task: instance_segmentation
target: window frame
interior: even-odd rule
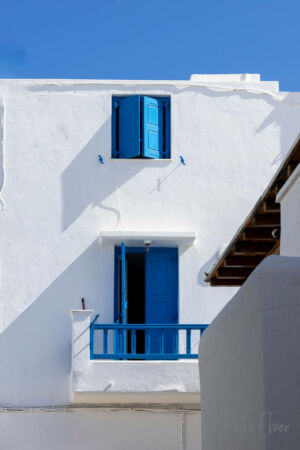
[[[171,96],[160,96],[148,94],[132,94],[130,95],[124,95],[120,96],[116,95],[112,95],[112,109],[111,132],[111,159],[128,160],[134,159],[135,160],[143,160],[158,161],[171,159]],[[143,103],[143,97],[149,97],[164,102],[163,109],[163,158],[151,158],[142,156],[142,146],[143,132],[144,120],[141,105],[140,112],[140,121],[139,125],[140,129],[140,154],[138,157],[126,158],[119,157],[119,118],[116,103],[123,99],[135,96],[140,96],[140,102]]]

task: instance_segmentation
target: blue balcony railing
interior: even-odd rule
[[[96,317],[90,325],[90,358],[93,359],[137,360],[162,360],[185,359],[193,359],[198,357],[198,341],[208,325],[196,324],[95,324]]]

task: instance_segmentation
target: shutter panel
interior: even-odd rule
[[[143,115],[142,113],[143,121],[142,127],[143,131],[143,137],[142,156],[149,158],[156,159],[163,159],[163,111],[162,109],[163,105],[161,100],[155,99],[150,97],[144,96],[143,99]]]
[[[119,158],[131,158],[135,157],[140,156],[140,95],[133,96],[119,100],[119,130],[116,132],[119,132]]]

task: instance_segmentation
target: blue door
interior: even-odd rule
[[[146,302],[145,315],[145,320],[146,324],[174,324],[178,323],[178,249],[174,248],[150,248],[145,255],[145,285],[145,298]],[[164,347],[164,352],[169,354],[178,353],[178,333],[175,331],[164,331],[163,333],[158,331],[152,331],[149,333],[150,341],[150,353],[159,354],[162,350],[162,344]],[[147,337],[146,339],[146,352],[147,350]]]
[[[115,291],[115,323],[127,324],[127,303],[126,268],[126,246],[122,242],[120,252],[120,260],[119,257],[118,252],[116,252],[115,257],[115,263],[118,267],[120,261],[120,270],[116,270],[115,277],[117,274],[119,286],[118,285],[118,290],[120,293],[120,298]],[[114,353],[126,353],[127,345],[127,331],[115,330],[114,333]]]

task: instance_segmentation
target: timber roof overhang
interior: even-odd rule
[[[210,283],[211,286],[240,286],[244,283],[251,273],[264,258],[269,255],[277,252],[280,244],[280,233],[281,229],[280,218],[280,204],[276,202],[276,197],[278,192],[288,179],[300,162],[300,134],[266,189],[253,208],[209,273],[206,273],[205,281]]]

